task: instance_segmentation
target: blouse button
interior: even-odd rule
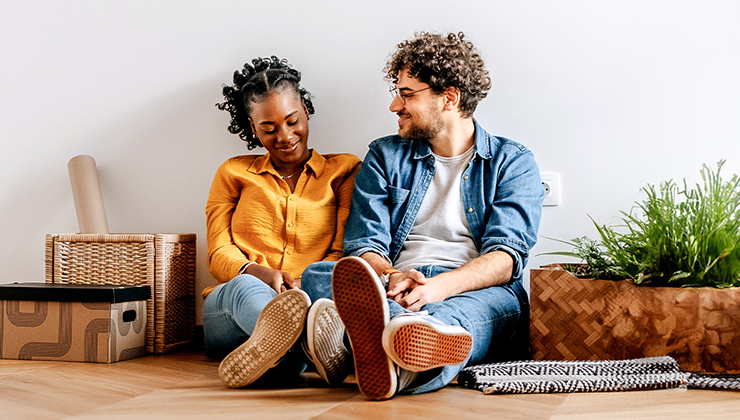
[[[293,227],[293,223],[289,223],[286,225],[290,228]]]
[[[464,180],[468,180],[470,178],[468,176],[464,176]]]
[[[474,212],[473,211],[473,208],[469,208],[468,211],[470,213]]]

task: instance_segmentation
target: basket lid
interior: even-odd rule
[[[146,300],[151,297],[151,289],[149,285],[96,285],[52,283],[16,283],[9,284],[0,284],[0,300],[35,301],[82,302],[102,302],[115,303],[131,301]]]

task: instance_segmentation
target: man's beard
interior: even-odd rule
[[[399,129],[399,136],[407,140],[415,140],[430,139],[436,137],[441,131],[443,127],[442,119],[437,115],[430,115],[430,117],[426,122],[426,124],[420,125],[411,121],[406,131],[402,133]]]

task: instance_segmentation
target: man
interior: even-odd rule
[[[531,152],[514,141],[490,135],[472,118],[478,102],[485,97],[492,83],[480,55],[462,33],[443,35],[419,33],[414,39],[402,42],[385,67],[386,79],[393,83],[390,110],[398,115],[398,134],[373,141],[356,180],[344,242],[345,258],[339,261],[333,270],[333,294],[339,314],[346,327],[353,351],[358,384],[365,397],[381,400],[393,397],[397,392],[414,393],[429,392],[446,386],[466,364],[526,357],[529,303],[521,281],[530,248],[535,245],[544,194],[537,165]]]

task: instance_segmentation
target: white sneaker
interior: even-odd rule
[[[420,372],[448,365],[459,365],[465,362],[472,347],[472,335],[462,327],[448,325],[428,314],[424,311],[420,313],[407,313],[394,317],[388,324],[383,332],[382,342],[384,350],[391,360],[403,369],[414,372]]]
[[[322,298],[313,303],[309,309],[306,324],[306,345],[304,349],[308,357],[314,364],[318,373],[325,381],[331,385],[339,384],[348,376],[352,369],[352,357],[343,342],[345,327],[337,312],[333,301]]]
[[[397,364],[396,366],[396,374],[398,379],[398,385],[397,392],[401,392],[403,390],[407,388],[416,380],[420,373],[400,368]]]
[[[310,303],[310,299],[306,293],[297,289],[291,289],[280,294],[268,303],[262,311],[257,319],[254,331],[248,340],[224,358],[219,367],[219,375],[224,384],[231,388],[239,388],[250,384],[257,380],[268,370],[277,365],[280,360],[296,342],[301,337]]]

